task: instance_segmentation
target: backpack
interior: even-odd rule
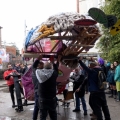
[[[106,76],[104,72],[105,71],[99,71],[98,74],[98,85],[99,89],[104,90],[107,88]]]

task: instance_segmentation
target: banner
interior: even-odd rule
[[[3,48],[1,48],[0,51],[0,63],[1,65],[3,61],[4,62],[6,59],[6,50]]]
[[[9,54],[6,54],[6,58],[4,62],[9,62],[10,61],[9,58]]]

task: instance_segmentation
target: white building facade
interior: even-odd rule
[[[84,14],[84,15],[88,14],[88,10],[93,7],[95,7],[99,8],[99,7],[104,5],[105,1],[106,0],[79,0],[79,12],[80,14]]]
[[[93,7],[100,8],[102,6],[104,6],[105,2],[105,0],[79,0],[79,13],[84,15],[88,15],[88,13],[89,9]],[[99,50],[95,48],[96,44],[94,47],[89,50],[89,52],[93,52],[97,53],[98,51]]]

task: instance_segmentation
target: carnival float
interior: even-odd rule
[[[90,48],[94,47],[96,41],[100,38],[101,34],[100,30],[97,24],[98,23],[102,24],[109,29],[110,27],[111,32],[109,32],[113,35],[115,35],[116,34],[114,29],[113,28],[113,27],[117,21],[116,17],[111,15],[107,15],[101,10],[97,8],[92,8],[87,12],[90,14],[86,15],[81,15],[78,13],[70,13],[72,12],[63,13],[51,16],[44,22],[41,24],[30,30],[26,38],[24,45],[24,56],[25,60],[29,60],[32,58],[37,58],[41,53],[43,57],[42,61],[48,61],[51,59],[57,58],[59,55],[61,56],[59,68],[59,75],[56,81],[60,83],[60,84],[64,83],[60,91],[58,89],[58,93],[61,93],[63,89],[65,84],[69,77],[71,71],[72,72],[78,65],[78,58],[81,53],[85,53],[89,51]],[[34,88],[32,82],[32,67],[30,67],[28,71],[22,76],[22,83],[26,99],[32,101],[34,100]]]

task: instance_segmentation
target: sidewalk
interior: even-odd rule
[[[25,106],[24,109],[24,111],[20,113],[17,113],[14,108],[11,107],[11,101],[9,93],[8,88],[5,84],[5,81],[0,81],[0,97],[1,95],[0,100],[0,120],[28,120],[32,120],[33,106],[34,105],[29,106]],[[86,94],[87,107],[88,111],[88,115],[86,116],[83,115],[83,111],[82,106],[81,104],[81,112],[75,113],[71,111],[74,109],[74,104],[73,102],[71,103],[69,108],[64,108],[60,105],[63,103],[59,103],[59,107],[57,107],[58,116],[58,120],[86,120],[90,120],[89,112],[90,113],[92,112],[88,104],[88,102],[89,94]],[[110,98],[109,99],[107,95],[107,97],[108,103],[111,115],[112,120],[120,120],[120,102],[116,102],[114,99]],[[59,98],[63,98],[63,95],[58,95]],[[48,118],[47,120],[49,120]],[[6,119],[5,118],[6,116]]]

